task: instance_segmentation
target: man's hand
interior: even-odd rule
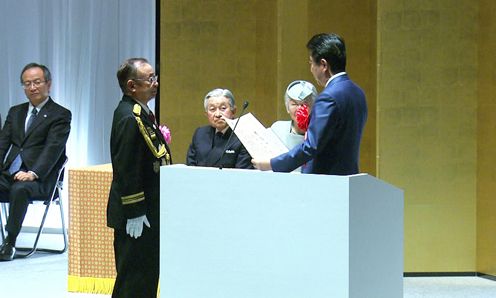
[[[272,170],[270,162],[270,160],[262,160],[252,159],[251,161],[254,167],[259,170],[264,171]]]
[[[143,223],[148,227],[150,227],[150,224],[145,214],[142,216],[130,219],[127,220],[126,229],[127,234],[136,239],[140,237],[142,235],[143,227]]]
[[[14,180],[19,181],[32,181],[36,180],[36,176],[31,172],[19,171],[14,175]]]

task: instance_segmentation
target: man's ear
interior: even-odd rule
[[[322,65],[322,68],[323,66],[325,71],[330,71],[329,65],[327,61],[326,60],[322,58],[320,61],[320,65]]]
[[[330,67],[329,63],[324,59],[321,59],[320,61],[320,65],[322,65],[323,69],[326,73],[328,73],[332,76],[333,74]]]
[[[132,80],[128,80],[126,84],[127,86],[127,88],[128,90],[133,92],[136,91],[135,88],[135,82]]]
[[[234,116],[236,114],[237,108],[235,105],[231,110]]]

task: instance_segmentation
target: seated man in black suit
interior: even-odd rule
[[[192,166],[239,168],[252,169],[251,157],[236,135],[231,136],[232,131],[226,122],[223,117],[233,119],[236,112],[235,100],[233,94],[228,89],[214,89],[205,96],[204,103],[205,112],[210,125],[197,128],[194,134],[187,153],[186,164]]]
[[[13,259],[15,254],[15,243],[23,222],[29,202],[29,198],[34,197],[47,196],[56,181],[59,168],[65,159],[65,148],[70,130],[71,112],[53,101],[49,94],[51,83],[51,75],[49,70],[46,66],[34,63],[30,63],[23,68],[20,78],[21,84],[29,101],[25,103],[11,107],[6,118],[4,126],[0,133],[0,194],[9,199],[9,214],[6,227],[8,234],[5,242],[0,247],[0,261],[9,261]]]

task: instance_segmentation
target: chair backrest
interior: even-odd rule
[[[56,167],[58,168],[57,178],[54,184],[51,186],[50,191],[48,195],[43,197],[36,197],[30,198],[30,201],[53,201],[57,199],[59,195],[58,193],[61,188],[62,190],[62,186],[64,177],[65,166],[66,167],[68,160],[67,156],[62,156],[57,163]]]
[[[50,197],[52,201],[58,197],[58,191],[62,189],[62,183],[63,185],[65,167],[66,167],[68,160],[67,156],[63,156],[65,157],[61,158],[62,161],[58,171],[56,182],[53,186],[52,191]]]

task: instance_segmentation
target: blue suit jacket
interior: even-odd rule
[[[225,153],[222,153],[232,131],[230,127],[218,142],[213,145],[215,130],[212,126],[204,126],[196,129],[187,153],[186,164],[190,166],[218,167],[229,168],[237,168],[252,169],[251,157],[236,135],[232,135]]]
[[[309,126],[306,139],[302,144],[295,147],[286,153],[271,159],[271,166],[274,172],[289,172],[302,165],[302,173],[338,175],[347,175],[359,173],[359,150],[362,133],[367,117],[367,106],[364,92],[345,74],[333,79],[316,99],[311,111]]]

